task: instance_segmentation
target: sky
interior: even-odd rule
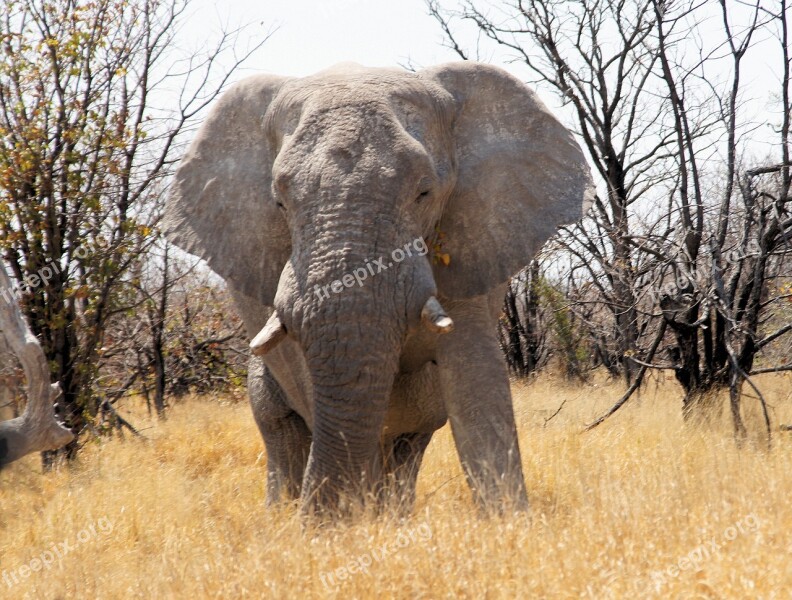
[[[265,72],[289,76],[307,76],[341,62],[353,62],[372,67],[396,67],[409,65],[418,68],[459,60],[457,53],[447,47],[443,32],[436,20],[429,15],[425,0],[192,0],[182,35],[185,45],[201,44],[203,40],[217,39],[221,29],[249,25],[247,30],[240,40],[242,44],[258,41],[271,34],[263,46],[232,79],[233,81],[253,72]],[[487,47],[478,59],[503,67],[523,79],[529,78],[527,68],[508,63],[508,56],[497,48]],[[454,32],[467,51],[477,46],[477,35],[470,28]],[[540,89],[538,94],[551,107],[558,109],[560,104],[554,95]],[[443,6],[454,6],[446,1]]]
[[[337,63],[350,61],[369,66],[396,66],[409,64],[417,68],[459,59],[454,51],[446,47],[442,29],[428,13],[424,0],[193,0],[187,12],[181,43],[184,47],[200,48],[210,40],[217,38],[221,29],[249,25],[239,40],[241,49],[270,35],[266,42],[234,77],[232,81],[254,72],[266,72],[291,76],[309,75]],[[767,92],[778,90],[774,51],[766,52],[759,46],[746,55],[743,73],[745,108],[750,114],[749,120],[762,123],[773,101]],[[484,54],[480,59],[502,66],[525,81],[531,75],[524,66],[508,62],[508,54],[484,43]],[[536,91],[565,124],[575,121],[570,107],[562,110],[558,96],[540,87]],[[758,154],[769,151],[777,140],[768,126],[760,124]],[[719,35],[722,27],[718,5],[712,2],[713,13],[700,29],[706,38],[708,29]],[[454,30],[467,50],[476,47],[477,35],[469,28],[466,36],[464,30]],[[731,6],[733,25],[739,30],[741,16],[736,4]],[[455,3],[443,2],[446,7]]]
[[[442,46],[442,33],[433,18],[429,16],[423,0],[227,0],[196,0],[193,9],[197,17],[189,20],[188,33],[199,40],[217,33],[220,24],[236,25],[252,23],[250,31],[255,38],[273,32],[272,36],[248,66],[275,73],[293,76],[308,75],[339,62],[353,61],[368,66],[398,66],[412,60],[416,66],[429,65],[456,59],[456,54]]]

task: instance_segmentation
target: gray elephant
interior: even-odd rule
[[[560,225],[579,220],[592,194],[590,174],[580,147],[529,88],[504,71],[484,64],[465,62],[438,66],[417,73],[344,64],[302,79],[263,75],[248,78],[227,91],[206,119],[178,168],[166,212],[164,231],[173,243],[202,258],[226,281],[253,342],[248,385],[253,412],[267,450],[268,501],[301,497],[303,512],[343,512],[368,495],[400,499],[401,507],[412,507],[419,464],[434,432],[449,420],[457,449],[475,499],[484,507],[527,506],[508,378],[495,335],[507,278],[525,264]]]

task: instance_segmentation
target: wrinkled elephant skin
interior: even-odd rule
[[[527,506],[508,378],[495,336],[506,280],[526,263],[560,225],[578,220],[592,197],[590,174],[580,147],[529,88],[502,70],[483,64],[467,62],[442,65],[416,73],[342,65],[303,79],[258,75],[236,84],[215,105],[180,164],[166,211],[165,232],[174,243],[205,260],[229,284],[253,344],[248,386],[252,407],[268,451],[268,501],[301,497],[305,513],[340,514],[367,495],[395,499],[408,510],[414,498],[416,473],[433,432],[448,421],[473,494],[482,507]]]

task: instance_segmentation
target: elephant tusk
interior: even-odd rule
[[[287,332],[276,312],[273,313],[263,328],[253,339],[250,343],[250,347],[254,355],[261,356],[265,355],[277,346],[286,336]]]
[[[423,322],[430,330],[439,333],[450,333],[454,328],[454,324],[452,320],[447,314],[438,300],[432,295],[427,301],[422,309],[421,316]]]

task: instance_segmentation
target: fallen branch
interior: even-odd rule
[[[549,422],[553,419],[560,413],[564,406],[567,402],[568,398],[565,398],[562,402],[558,407],[554,413],[544,420],[544,427],[546,427]]]
[[[111,413],[118,423],[121,428],[126,427],[134,436],[146,439],[138,430],[121,416],[111,402],[106,400],[101,405],[102,409]]]
[[[608,411],[593,422],[585,427],[584,432],[590,431],[602,423],[624,406],[634,393],[640,386],[652,360],[665,334],[667,324],[664,319],[660,324],[657,335],[646,357],[646,361],[641,364],[641,368],[631,386],[625,393]]]
[[[788,371],[792,371],[792,363],[788,363],[788,364],[765,368],[759,369],[754,369],[751,371],[751,375],[755,375],[769,373],[774,373]]]
[[[73,433],[56,420],[53,406],[60,393],[59,384],[51,384],[48,363],[39,343],[24,321],[14,295],[10,293],[12,286],[4,264],[0,263],[0,314],[0,329],[13,353],[18,357],[24,369],[27,382],[27,403],[24,413],[19,417],[6,421],[0,422],[0,468],[30,453],[58,449],[74,439]]]

